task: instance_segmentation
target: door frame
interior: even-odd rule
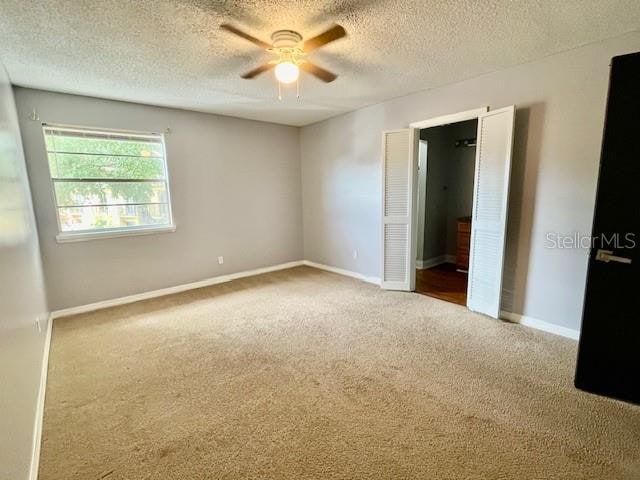
[[[412,131],[411,137],[414,143],[413,154],[411,165],[412,170],[411,174],[411,178],[417,179],[419,175],[418,167],[419,163],[419,154],[420,130],[422,129],[446,125],[471,120],[477,120],[479,116],[488,112],[490,106],[482,106],[478,108],[430,118],[425,120],[410,122],[409,127]],[[409,252],[412,252],[412,259],[410,264],[415,265],[418,242],[418,213],[420,209],[418,205],[412,210],[411,227],[412,234],[409,240],[410,244]],[[410,277],[410,285],[415,289],[415,282],[416,272],[414,266],[409,273]],[[418,197],[418,189],[415,189],[413,202]],[[474,181],[474,193],[475,191],[475,179]],[[426,201],[426,197],[420,201]],[[427,154],[427,163],[428,161],[428,152]]]
[[[424,267],[424,260],[423,256],[424,242],[425,213],[426,201],[426,178],[428,151],[428,142],[418,138],[418,173],[417,199],[418,205],[416,206],[417,214],[417,256],[420,257],[420,264],[418,264],[418,259],[416,259],[416,268],[421,269]]]

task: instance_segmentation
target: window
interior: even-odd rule
[[[168,179],[163,135],[157,134],[139,134],[44,125],[44,131],[47,153],[54,193],[60,234],[57,236],[60,241],[138,233],[147,233],[160,230],[173,230]]]

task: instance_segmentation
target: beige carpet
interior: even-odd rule
[[[580,392],[572,387],[576,342],[470,313],[465,308],[416,294],[384,291],[352,279],[303,267],[57,321],[54,326],[39,480],[100,479],[450,479],[640,479],[640,408]]]

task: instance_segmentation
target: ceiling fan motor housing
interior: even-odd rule
[[[278,30],[271,35],[272,44],[274,49],[293,49],[299,46],[299,45],[302,40],[302,36],[297,32],[290,30]]]

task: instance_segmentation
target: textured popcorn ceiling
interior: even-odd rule
[[[639,29],[640,25],[640,0],[631,0],[273,0],[215,1],[199,0],[84,0],[0,0],[0,56],[15,85],[204,111],[300,126],[380,101],[461,80]],[[341,75],[333,84],[325,84],[303,75],[301,100],[295,101],[295,92],[288,92],[287,99],[279,102],[272,72],[252,81],[239,79],[239,74],[272,57],[256,47],[217,28],[226,20],[267,41],[274,29],[295,29],[307,38],[321,32],[335,21],[345,27],[349,36],[311,54],[313,61]]]

